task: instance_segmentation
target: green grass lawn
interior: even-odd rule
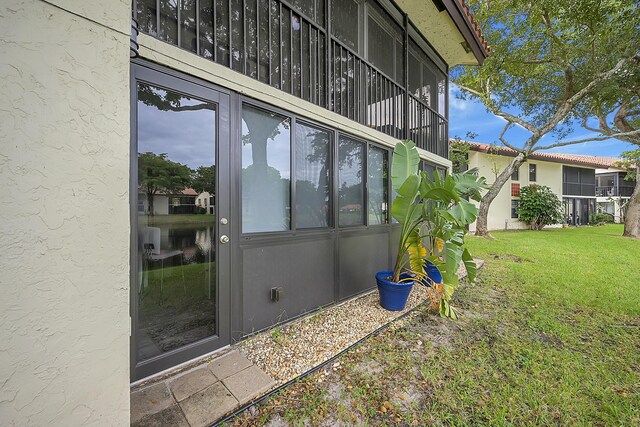
[[[621,225],[548,230],[540,232],[494,232],[494,239],[468,238],[472,254],[487,261],[475,284],[463,284],[454,298],[463,316],[457,321],[444,320],[424,309],[368,340],[357,348],[340,357],[338,367],[331,365],[271,397],[250,414],[245,413],[233,421],[236,425],[260,425],[270,422],[294,425],[333,425],[337,423],[365,425],[574,425],[579,426],[640,425],[640,241],[621,238]]]

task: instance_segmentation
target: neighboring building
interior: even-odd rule
[[[623,222],[627,204],[634,190],[634,181],[625,180],[627,172],[618,168],[613,164],[607,169],[596,169],[596,191],[597,211],[612,215],[617,223]]]
[[[533,184],[548,186],[562,200],[565,214],[565,222],[570,225],[588,225],[590,215],[596,212],[596,169],[612,167],[618,159],[590,156],[542,152],[534,152],[528,159],[511,177],[491,204],[488,217],[488,230],[515,229],[525,229],[529,226],[518,219],[517,212],[520,188]],[[517,153],[509,148],[477,143],[471,143],[468,168],[477,167],[490,185],[495,178],[508,164]],[[470,231],[475,231],[475,223],[470,226]]]
[[[206,191],[201,193],[196,197],[195,201],[196,209],[203,209],[203,212],[210,214],[215,214],[215,196]]]
[[[141,34],[132,42],[131,1],[9,0],[0,9],[2,75],[0,175],[2,179],[0,245],[6,250],[0,262],[4,292],[0,308],[3,335],[0,413],[5,424],[127,424],[129,415],[129,386],[131,382],[212,352],[258,330],[373,288],[375,271],[389,267],[393,253],[388,170],[392,147],[403,137],[416,140],[425,170],[448,169],[448,71],[455,64],[481,64],[489,49],[462,0],[261,0],[253,1],[134,0],[133,9]],[[171,188],[185,166],[204,175],[215,170],[215,215],[150,215],[138,193],[140,176]],[[167,202],[167,214],[189,205],[181,199]],[[284,297],[278,302],[269,300],[272,287],[283,287]],[[141,175],[137,158],[141,153],[152,153]]]
[[[164,192],[156,193],[153,197],[153,206],[154,210],[153,215],[196,214],[198,192],[190,188],[186,188],[175,194],[168,194]],[[138,213],[142,213],[151,215],[148,197],[145,193],[138,193]]]

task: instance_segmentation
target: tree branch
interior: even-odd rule
[[[593,80],[580,90],[573,95],[562,104],[546,124],[541,128],[543,135],[549,132],[554,128],[569,114],[571,108],[583,98],[597,85],[601,82],[609,79],[615,75],[631,58],[626,57],[619,60],[613,68],[596,76]]]
[[[600,141],[613,138],[629,137],[631,136],[640,134],[640,130],[635,130],[631,132],[625,132],[617,133],[610,135],[599,136],[576,140],[560,142],[546,146],[536,147],[533,151],[545,150],[553,148],[571,145],[579,143],[594,141]]]
[[[512,122],[507,122],[502,131],[499,137],[499,139],[506,147],[518,152],[521,151],[505,141],[504,136],[507,131],[513,124]]]

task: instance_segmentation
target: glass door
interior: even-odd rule
[[[228,245],[218,244],[220,234],[229,232],[219,229],[221,217],[228,218],[228,185],[220,185],[228,180],[228,95],[187,81],[139,66],[134,66],[135,133],[133,137],[132,188],[135,210],[132,214],[132,250],[134,260],[132,266],[132,380],[142,378],[214,350],[229,343],[228,294]]]

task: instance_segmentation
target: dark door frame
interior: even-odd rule
[[[131,98],[130,191],[130,223],[131,227],[130,242],[130,313],[131,325],[130,348],[130,380],[136,381],[214,351],[230,343],[231,281],[231,257],[234,239],[222,245],[219,238],[223,234],[230,235],[231,227],[237,217],[231,203],[230,167],[231,95],[229,91],[189,76],[143,60],[133,60],[131,66],[130,80]],[[137,171],[137,134],[138,130],[137,109],[137,81],[141,81],[206,100],[216,104],[216,207],[215,236],[217,304],[216,323],[218,334],[144,361],[138,361],[136,353],[137,317],[137,268],[133,268],[138,261],[137,222],[137,196],[138,192]],[[226,224],[221,223],[222,218],[228,219]]]

